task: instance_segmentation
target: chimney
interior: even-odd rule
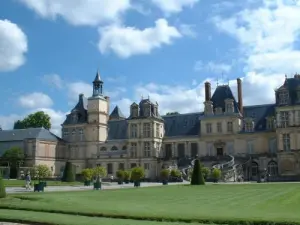
[[[79,102],[82,103],[83,101],[84,94],[80,93],[82,94],[79,94]]]
[[[242,82],[240,78],[237,78],[237,84],[238,100],[238,107],[241,114],[243,115],[243,104],[242,89]]]
[[[210,101],[211,99],[211,84],[209,82],[205,82],[205,101]]]

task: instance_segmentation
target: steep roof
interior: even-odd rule
[[[87,107],[88,103],[87,98],[85,98],[83,94],[80,94],[79,97],[79,99],[76,105],[71,111],[71,113],[67,115],[65,120],[63,123],[63,125],[74,124],[86,123],[87,121]],[[75,115],[77,116],[77,119],[75,120],[74,121],[72,117]]]
[[[108,140],[114,140],[123,139],[127,139],[127,130],[128,124],[127,120],[115,120],[113,121],[108,121]]]
[[[223,112],[225,111],[225,100],[228,99],[233,99],[234,101],[234,112],[237,113],[239,112],[238,105],[236,100],[233,94],[229,85],[219,85],[221,86],[217,86],[217,87],[211,99],[211,100],[213,103],[213,105],[214,109],[218,107],[221,107]]]
[[[296,104],[300,104],[299,99],[297,99],[297,91],[299,91],[300,89],[300,75],[296,74],[293,78],[286,78],[284,83],[278,90],[283,89],[287,89],[289,93],[289,95],[291,102],[292,105]],[[277,90],[276,94],[277,98],[279,93],[279,92]]]
[[[43,128],[29,128],[27,129],[5,130],[0,131],[0,142],[9,141],[21,141],[25,139],[35,139],[42,140],[55,141],[62,140],[50,131]]]
[[[115,107],[109,117],[111,119],[124,119],[125,117],[121,110],[118,106],[115,106]]]

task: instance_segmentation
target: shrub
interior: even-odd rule
[[[116,176],[119,180],[123,180],[125,177],[125,171],[121,170],[119,170],[116,172]]]
[[[91,181],[93,177],[93,169],[89,168],[85,168],[87,169],[83,169],[81,172],[82,175],[85,181]]]
[[[170,171],[167,169],[163,169],[162,171],[161,169],[160,175],[163,180],[164,180],[168,179],[170,175]]]
[[[217,182],[220,178],[222,173],[220,169],[216,168],[214,168],[212,172],[212,176]]]
[[[203,177],[201,168],[200,161],[199,159],[196,159],[194,165],[191,181],[191,185],[205,185],[205,181]]]
[[[145,174],[144,169],[141,167],[136,167],[132,169],[131,174],[131,180],[136,181],[140,181],[143,177],[144,179]]]
[[[171,175],[173,177],[179,177],[177,178],[181,177],[181,172],[179,170],[175,169],[171,170],[170,176]]]
[[[3,181],[1,174],[0,176],[0,199],[3,198],[7,197],[6,196],[6,192],[4,183],[4,179]]]
[[[48,166],[47,165],[39,164],[41,165],[36,165],[34,168],[34,175],[38,180],[42,180],[51,176],[51,172]]]
[[[210,169],[206,167],[202,166],[201,168],[202,174],[205,180],[206,179],[207,179],[210,173]]]
[[[131,171],[127,171],[129,170],[125,171],[124,172],[124,180],[126,181],[130,180],[131,175]]]
[[[107,174],[107,172],[105,168],[100,166],[96,166],[98,167],[93,168],[93,174],[97,179],[98,183],[100,179],[101,178],[102,178],[106,176]]]
[[[75,175],[72,163],[70,162],[66,162],[66,164],[63,175],[62,180],[64,182],[74,182],[75,180]]]

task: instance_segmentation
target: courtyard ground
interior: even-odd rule
[[[0,218],[5,219],[5,214],[14,217],[21,215],[35,215],[40,218],[48,218],[53,219],[59,216],[64,216],[70,218],[65,220],[66,222],[72,218],[92,220],[98,220],[98,224],[118,224],[118,220],[109,218],[107,223],[105,217],[135,220],[130,222],[121,221],[122,224],[139,224],[143,225],[144,221],[137,221],[138,219],[177,222],[172,224],[183,222],[194,222],[228,224],[241,224],[246,221],[249,224],[266,224],[266,222],[272,222],[280,224],[300,224],[300,184],[296,183],[265,183],[261,184],[221,185],[223,184],[200,186],[177,185],[143,188],[126,188],[107,191],[55,192],[17,194],[11,195],[6,199],[1,199],[0,204]],[[9,209],[16,210],[23,210],[19,211],[5,211]],[[50,212],[56,214],[51,216],[47,217]],[[42,216],[41,212],[47,215]],[[93,224],[88,222],[83,224]],[[160,221],[158,224],[163,225]]]

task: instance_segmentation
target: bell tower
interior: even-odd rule
[[[88,129],[87,141],[98,142],[102,142],[106,141],[108,133],[108,125],[107,127],[109,108],[109,97],[103,95],[103,86],[104,82],[101,79],[99,71],[97,71],[95,78],[93,82],[93,92],[92,96],[88,98],[88,120],[87,131]]]

